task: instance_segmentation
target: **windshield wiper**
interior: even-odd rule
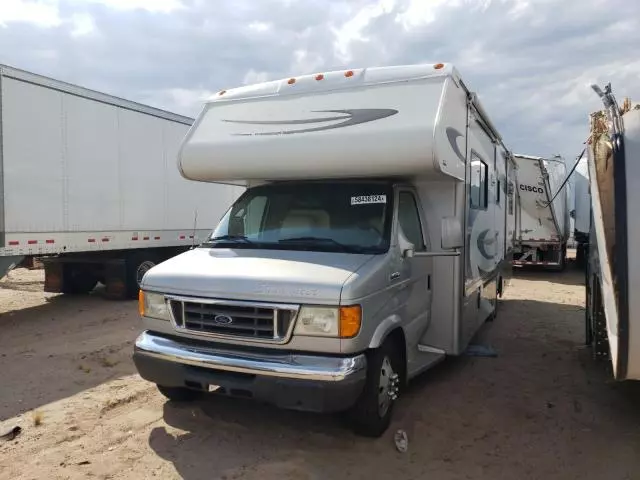
[[[208,240],[203,243],[203,245],[209,245],[214,244],[218,242],[242,243],[251,245],[255,244],[245,236],[241,235],[221,235],[221,236],[209,238]]]
[[[362,247],[343,244],[331,238],[327,237],[302,236],[300,237],[294,237],[282,239],[277,242],[281,244],[290,243],[306,243],[311,244],[326,243],[331,244],[336,247],[344,251],[361,251]]]

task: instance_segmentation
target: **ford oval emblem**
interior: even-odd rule
[[[213,320],[217,324],[224,325],[228,325],[232,323],[233,323],[233,319],[229,316],[225,315],[216,315]]]

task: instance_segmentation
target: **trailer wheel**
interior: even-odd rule
[[[198,398],[199,392],[187,388],[177,387],[168,387],[160,385],[156,385],[156,386],[160,393],[168,399],[172,401],[179,402],[185,402],[192,401]]]
[[[349,412],[349,416],[356,434],[368,437],[380,437],[387,429],[390,423],[395,402],[399,393],[402,369],[401,362],[401,356],[398,351],[394,338],[388,338],[379,348],[369,351],[367,355],[367,376],[365,385],[359,398]]]
[[[96,286],[98,282],[97,276],[91,271],[85,268],[71,264],[65,266],[64,271],[62,289],[62,293],[66,294],[77,295],[86,294],[92,291]]]

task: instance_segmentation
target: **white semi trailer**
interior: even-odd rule
[[[518,209],[516,217],[516,239],[514,249],[513,264],[518,266],[525,265],[538,265],[546,268],[565,269],[567,244],[569,236],[569,214],[567,189],[563,187],[566,176],[566,167],[563,158],[559,156],[548,158],[519,154],[515,154],[518,200]]]
[[[82,293],[91,291],[99,281],[104,283],[110,297],[137,296],[138,282],[150,267],[189,248],[203,239],[243,189],[237,186],[205,184],[184,180],[175,168],[179,146],[192,124],[192,119],[10,67],[0,65],[0,279],[12,268],[34,257],[42,258],[45,265],[45,290],[51,292]]]

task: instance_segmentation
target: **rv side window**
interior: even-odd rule
[[[471,162],[470,185],[470,207],[476,209],[487,209],[488,169],[486,163],[481,160],[476,154],[473,154]]]
[[[426,248],[423,236],[421,223],[417,206],[413,193],[404,191],[399,193],[398,216],[399,225],[407,239],[414,245],[415,251],[424,251]]]

